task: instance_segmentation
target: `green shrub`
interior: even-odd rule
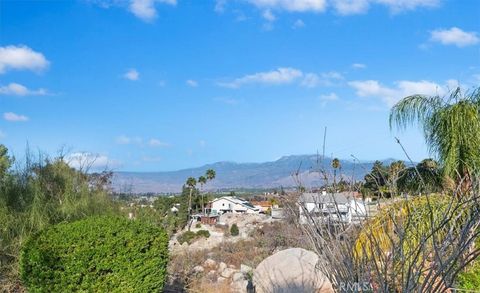
[[[202,237],[209,238],[210,236],[210,234],[208,230],[200,230],[196,232],[196,234],[198,237]]]
[[[167,275],[168,249],[168,237],[162,229],[139,221],[133,221],[117,217],[91,217],[71,223],[64,223],[52,226],[30,237],[23,246],[20,259],[20,271],[22,280],[30,292],[66,292],[77,291],[100,292],[161,292]]]
[[[472,267],[468,268],[466,272],[463,272],[459,274],[458,279],[458,286],[460,289],[469,290],[477,290],[480,286],[480,264],[477,260],[473,265]]]
[[[198,223],[194,226],[197,228],[201,228],[201,223]]]
[[[196,237],[196,233],[191,231],[186,231],[178,236],[177,239],[180,244],[186,243],[191,244]]]
[[[239,234],[239,229],[237,225],[237,224],[234,223],[234,225],[233,223],[230,229],[230,232],[231,236],[238,236]]]
[[[181,234],[177,239],[180,244],[182,244],[185,242],[189,244],[193,243],[196,240],[201,237],[209,238],[211,236],[210,235],[209,231],[205,230],[200,230],[196,232],[197,233],[191,231],[187,231]]]

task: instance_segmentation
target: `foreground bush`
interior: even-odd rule
[[[210,236],[210,234],[208,230],[198,230],[196,233],[191,231],[187,231],[178,236],[178,238],[177,239],[180,244],[183,244],[185,242],[189,244],[193,243],[196,240],[202,237],[207,238],[211,237]]]
[[[237,225],[237,223],[236,225],[235,223],[231,226],[230,231],[231,236],[238,236],[239,234],[239,229]]]
[[[67,292],[76,291],[103,292],[161,292],[165,281],[168,258],[168,237],[163,230],[139,221],[132,221],[116,217],[92,217],[76,222],[56,225],[46,229],[30,238],[23,247],[20,260],[21,278],[24,283],[31,292]]]

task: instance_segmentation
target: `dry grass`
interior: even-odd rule
[[[236,242],[224,242],[220,245],[211,249],[192,252],[187,251],[173,255],[170,262],[169,267],[170,280],[166,292],[230,292],[230,286],[228,281],[221,283],[216,283],[217,273],[213,276],[207,276],[207,272],[216,268],[205,268],[204,273],[195,274],[193,270],[194,266],[203,265],[207,259],[214,259],[217,263],[224,262],[228,265],[232,265],[239,269],[241,264],[255,268],[262,260],[280,250],[292,247],[299,247],[310,249],[309,243],[301,233],[301,230],[294,226],[285,222],[275,222],[273,223],[265,224],[254,231],[248,240],[240,240]]]

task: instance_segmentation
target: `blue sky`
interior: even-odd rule
[[[420,133],[416,128],[400,133],[390,131],[388,124],[389,108],[401,97],[412,94],[443,94],[456,85],[469,89],[480,83],[480,2],[475,0],[246,0],[214,1],[204,0],[20,1],[0,1],[0,141],[21,158],[26,146],[53,154],[64,145],[75,156],[97,156],[98,168],[106,163],[115,170],[154,171],[178,169],[218,161],[256,162],[274,160],[284,155],[314,153],[322,147],[323,129],[327,125],[327,154],[349,159],[351,154],[363,160],[405,157],[393,137],[399,137],[414,160],[429,156]]]

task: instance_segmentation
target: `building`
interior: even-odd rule
[[[263,213],[267,213],[272,211],[273,206],[271,201],[251,201],[250,203],[255,207],[259,208],[260,212]]]
[[[260,209],[254,206],[246,200],[237,197],[229,196],[224,196],[219,198],[218,198],[209,203],[207,211],[206,210],[207,214],[213,214],[234,213],[259,213]]]
[[[365,203],[360,199],[357,198],[353,192],[329,193],[323,192],[321,193],[303,193],[299,198],[298,202],[300,210],[300,221],[306,223],[308,219],[308,216],[313,217],[318,217],[329,220],[349,223],[357,219],[365,218],[367,215],[367,211]]]

